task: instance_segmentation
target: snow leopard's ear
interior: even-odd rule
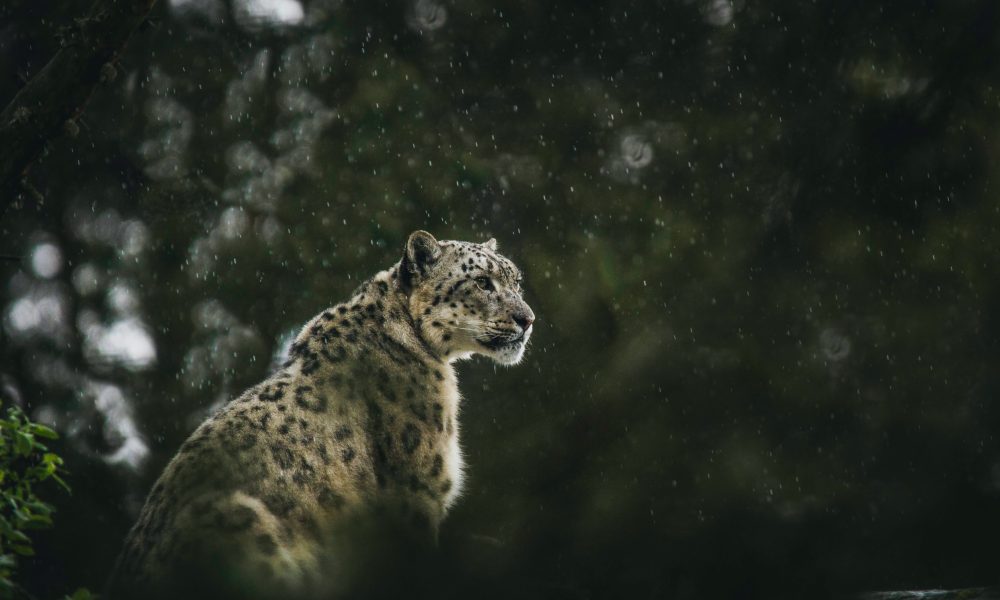
[[[410,234],[405,247],[401,265],[401,280],[405,287],[411,287],[416,278],[426,275],[441,256],[441,249],[435,237],[424,230],[417,230]]]
[[[495,238],[491,238],[482,244],[482,246],[491,251],[497,251],[497,242]]]

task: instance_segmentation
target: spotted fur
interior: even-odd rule
[[[452,361],[479,353],[506,365],[520,361],[532,330],[533,313],[521,297],[520,271],[497,251],[494,239],[484,244],[438,240],[419,230],[409,237],[401,261],[362,284],[350,300],[323,311],[302,328],[282,369],[223,407],[192,434],[155,484],[127,541],[112,579],[111,596],[142,595],[184,579],[194,567],[235,597],[284,592],[318,592],[336,588],[335,552],[351,551],[337,545],[339,531],[362,514],[377,514],[404,521],[432,536],[462,488],[462,458],[459,446],[459,394]]]

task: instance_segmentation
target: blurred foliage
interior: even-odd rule
[[[525,364],[507,371],[478,360],[461,367],[463,443],[469,466],[467,491],[445,523],[439,557],[425,557],[423,573],[523,597],[773,597],[782,593],[996,584],[1000,511],[998,258],[1000,130],[1000,4],[984,0],[898,2],[674,0],[663,2],[396,2],[164,0],[120,60],[120,75],[89,103],[78,139],[56,140],[30,177],[46,201],[7,213],[0,224],[0,253],[24,255],[23,265],[3,268],[0,384],[17,392],[35,419],[67,432],[65,457],[81,481],[72,502],[56,500],[64,522],[39,538],[41,559],[26,565],[34,589],[52,596],[70,580],[100,586],[153,478],[206,412],[264,376],[297,326],[394,261],[408,232],[423,227],[442,239],[497,240],[522,268],[538,324]],[[8,99],[59,43],[47,23],[62,23],[86,3],[29,3],[0,25],[0,102]]]

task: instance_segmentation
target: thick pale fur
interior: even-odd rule
[[[521,297],[520,274],[511,262],[497,253],[493,239],[484,244],[438,240],[420,230],[409,237],[401,261],[362,284],[350,300],[327,309],[308,322],[294,341],[285,367],[222,408],[193,432],[155,484],[128,538],[109,587],[111,597],[173,595],[194,590],[205,596],[320,595],[338,589],[356,543],[365,543],[351,527],[363,521],[400,523],[431,538],[463,486],[458,420],[460,397],[452,362],[479,352],[507,365],[520,361],[532,329],[533,313]]]

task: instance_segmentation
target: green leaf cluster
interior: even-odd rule
[[[50,428],[34,422],[17,406],[10,406],[0,420],[0,595],[9,596],[17,588],[12,580],[17,568],[18,556],[34,556],[32,541],[27,532],[52,527],[54,507],[37,495],[37,487],[44,482],[51,481],[68,492],[70,488],[63,478],[63,460],[49,449],[45,441],[58,439],[57,433]]]

